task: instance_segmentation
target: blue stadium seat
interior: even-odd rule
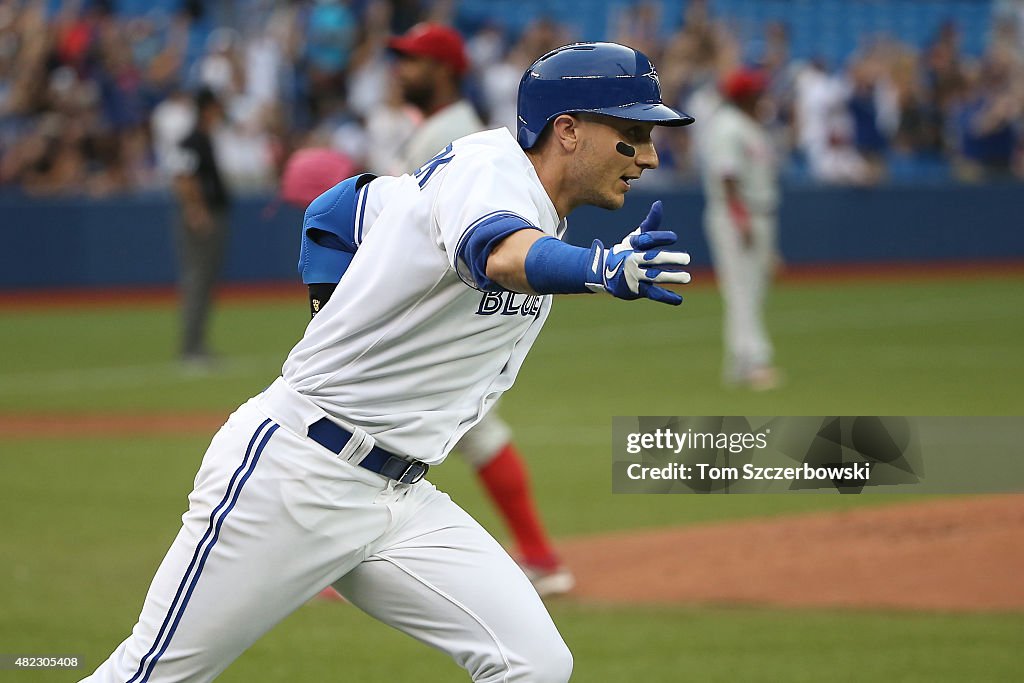
[[[951,17],[961,29],[963,52],[973,56],[981,55],[985,49],[992,15],[993,0],[708,0],[713,16],[730,20],[731,25],[742,27],[744,40],[757,41],[767,21],[783,21],[790,29],[792,54],[799,59],[822,55],[837,65],[845,60],[864,34],[888,33],[922,48],[932,39],[942,22]],[[627,8],[635,0],[462,0],[457,4],[460,25],[477,26],[486,21],[497,21],[516,34],[537,17],[547,15],[575,29],[579,37],[587,39],[609,38],[607,21],[610,8]],[[156,9],[173,14],[181,5],[181,0],[113,0],[114,9],[124,14],[141,15]],[[675,29],[685,5],[677,0],[660,0],[666,33]],[[48,8],[55,13],[63,0],[48,0]],[[256,4],[257,0],[238,0],[235,11],[249,2]]]

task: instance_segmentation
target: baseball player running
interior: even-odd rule
[[[654,125],[683,126],[693,119],[663,104],[655,69],[642,53],[613,43],[584,43],[562,47],[541,57],[524,75],[519,92],[519,131],[514,140],[504,128],[457,139],[412,175],[376,178],[355,203],[356,177],[350,181],[352,202],[335,208],[354,211],[352,240],[358,244],[347,272],[285,361],[282,377],[237,409],[213,439],[197,475],[180,531],[158,569],[132,633],[86,681],[211,681],[255,640],[329,583],[370,615],[448,654],[477,681],[564,682],[570,678],[573,659],[531,583],[500,545],[450,499],[423,478],[512,384],[549,313],[553,294],[604,293],[626,300],[645,298],[677,306],[682,298],[662,285],[688,283],[688,255],[667,249],[677,235],[660,229],[661,205],[657,201],[639,228],[608,250],[597,240],[588,249],[561,242],[568,213],[583,204],[620,209],[633,179],[659,163],[650,135]],[[365,232],[366,215],[376,216],[372,230]]]

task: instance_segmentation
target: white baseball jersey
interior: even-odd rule
[[[763,127],[737,107],[725,103],[706,121],[701,149],[706,193],[709,202],[725,203],[725,197],[722,179],[728,175],[737,179],[742,200],[750,211],[771,212],[776,209],[778,202],[777,163],[771,140]]]
[[[560,237],[566,230],[528,158],[505,128],[462,137],[412,175],[376,178],[358,197],[354,239],[360,248],[330,301],[312,321],[284,364],[284,380],[344,425],[362,429],[386,450],[431,464],[440,463],[462,435],[482,417],[503,392],[510,387],[549,313],[552,297],[503,292],[489,293],[476,289],[468,265],[459,258],[459,249],[473,230],[498,216],[516,215],[549,235]]]
[[[413,172],[422,164],[446,146],[451,141],[484,129],[484,125],[471,104],[465,100],[459,100],[428,116],[412,133],[406,142],[401,153],[400,167],[396,173]]]
[[[701,149],[706,197],[705,228],[718,284],[724,299],[723,336],[726,349],[723,376],[727,383],[742,382],[756,370],[772,365],[773,349],[764,320],[764,304],[776,251],[777,231],[775,214],[779,199],[775,157],[769,136],[762,125],[735,106],[724,103],[706,122],[704,141]],[[723,180],[726,176],[736,178],[739,193],[750,214],[750,229],[753,235],[753,244],[742,244],[734,218],[728,209]]]

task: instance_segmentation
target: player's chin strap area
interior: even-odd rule
[[[411,461],[391,453],[377,446],[373,446],[363,459],[356,464],[361,467],[404,484],[413,484],[423,479],[429,469],[429,465],[418,461]],[[327,418],[322,418],[308,427],[308,437],[338,455],[353,437],[351,433]]]

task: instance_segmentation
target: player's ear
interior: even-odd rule
[[[580,120],[569,114],[561,114],[551,121],[551,136],[559,147],[565,151],[570,152],[575,150],[579,143]]]

